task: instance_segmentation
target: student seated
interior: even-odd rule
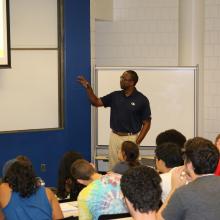
[[[84,187],[83,185],[79,183],[72,177],[71,172],[71,165],[78,159],[83,159],[82,155],[78,153],[73,151],[68,151],[70,152],[66,152],[61,159],[59,167],[58,176],[57,196],[61,199],[64,199],[69,198],[69,199],[74,201],[77,200],[78,195],[79,193]]]
[[[185,163],[184,162],[182,158],[182,152],[179,146],[173,143],[165,143],[156,147],[155,152],[156,163],[156,167],[159,173],[161,173],[160,176],[162,180],[161,184],[162,188],[162,201],[163,203],[171,190],[171,180],[172,172],[174,171],[175,167],[181,166]]]
[[[165,202],[158,213],[158,219],[173,220],[177,220],[179,219],[184,220],[214,220],[219,219],[220,213],[219,205],[220,197],[220,178],[214,175],[214,172],[217,166],[219,159],[219,152],[212,142],[203,138],[197,137],[187,141],[185,145],[185,155],[184,166],[175,169],[172,174],[172,190],[169,195]],[[189,179],[192,181],[188,183]]]
[[[63,215],[58,202],[56,198],[52,192],[48,189],[44,187],[38,185],[35,173],[32,166],[29,162],[17,160],[11,164],[7,171],[3,180],[3,182],[0,186],[0,219],[15,220],[23,220],[56,219],[62,219]]]
[[[140,165],[139,158],[139,148],[134,142],[128,141],[124,141],[126,142],[123,142],[119,153],[118,158],[120,162],[119,162],[113,167],[112,171],[116,173],[123,174],[130,168],[133,167]]]
[[[161,180],[158,173],[152,168],[142,165],[140,166],[129,169],[122,177],[121,182],[121,189],[123,194],[125,198],[125,202],[134,220],[140,220],[138,219],[149,220],[156,220],[156,212],[159,207],[161,196],[161,188],[160,184]]]
[[[100,215],[107,214],[127,213],[128,211],[123,201],[123,197],[120,188],[120,183],[121,175],[114,173],[110,173],[102,176],[102,175],[96,172],[94,167],[87,160],[79,159],[73,163],[71,168],[71,172],[74,178],[80,183],[86,186],[79,194],[77,201],[78,201],[79,217],[80,220],[97,220]]]

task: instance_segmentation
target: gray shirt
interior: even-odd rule
[[[220,219],[220,177],[212,175],[202,176],[185,186],[181,187],[175,191],[170,200],[167,206],[163,211],[162,215],[165,220],[215,220]]]
[[[122,162],[118,162],[113,168],[112,171],[119,174],[123,175],[130,167],[128,163],[125,161],[120,161]]]

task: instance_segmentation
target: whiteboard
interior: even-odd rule
[[[136,86],[138,90],[148,97],[150,104],[152,116],[151,128],[144,140],[142,141],[141,146],[155,146],[155,141],[158,134],[163,131],[169,129],[176,129],[183,133],[188,139],[197,135],[197,112],[196,89],[196,77],[197,67],[96,67],[95,72],[95,88],[97,96],[101,97],[115,90],[120,90],[120,77],[124,71],[131,69],[136,71],[139,77],[139,80]],[[100,146],[108,145],[110,129],[110,108],[98,108],[96,111],[96,119],[95,126],[97,138],[97,145],[102,145]]]
[[[39,50],[22,50],[20,51],[12,51],[13,68],[9,69],[0,69],[0,98],[1,102],[0,115],[0,132],[6,131],[54,128],[59,128],[59,107],[58,68],[58,51],[49,50],[43,52]]]

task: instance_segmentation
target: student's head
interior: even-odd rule
[[[72,164],[71,169],[71,173],[74,179],[78,181],[80,183],[84,185],[86,185],[90,182],[92,177],[96,172],[94,167],[87,161],[83,159],[78,159]]]
[[[177,144],[178,146],[182,148],[184,147],[184,143],[186,142],[186,137],[180,132],[174,129],[170,129],[168,130],[167,130],[163,132],[162,132],[157,136],[156,141],[156,145],[158,146],[164,143],[169,142]]]
[[[182,156],[181,148],[177,145],[173,143],[165,143],[156,147],[155,151],[156,165],[157,169],[162,173],[167,172],[172,168],[183,165],[184,163]]]
[[[139,156],[139,147],[133,142],[129,141],[125,141],[122,143],[121,150],[121,157],[122,157],[121,159],[128,162],[130,166],[134,166],[139,164],[139,160],[138,162]]]
[[[189,172],[194,172],[196,175],[211,174],[215,172],[219,159],[219,152],[216,146],[210,141],[206,139],[200,137],[196,137],[191,139],[190,139],[186,142],[185,147],[185,160],[184,162]]]
[[[20,161],[29,162],[31,166],[32,164],[32,163],[30,159],[24,155],[18,155],[17,157],[9,160],[5,162],[5,163],[2,169],[2,175],[4,179],[5,176],[7,171],[12,164],[16,161]]]
[[[32,165],[29,162],[16,160],[9,168],[3,180],[3,182],[4,182],[8,183],[13,192],[18,192],[21,197],[28,197],[35,193],[38,187],[37,184],[36,176]]]
[[[72,177],[71,172],[71,166],[77,159],[81,159],[83,158],[81,154],[78,153],[73,151],[68,151],[70,152],[66,152],[61,159],[59,166],[58,175],[58,182],[57,193],[58,197],[62,198],[66,198],[68,194],[70,194],[70,198],[73,199],[77,199],[78,194],[79,192],[83,187],[81,184],[77,183],[77,181]]]
[[[59,173],[58,171],[59,176],[59,180],[64,183],[67,179],[72,178],[71,171],[71,166],[73,163],[74,162],[79,159],[83,159],[82,155],[78,153],[73,151],[68,151],[70,152],[66,152],[61,159],[59,167]]]
[[[220,134],[218,134],[215,140],[215,144],[219,151],[220,151]]]
[[[23,155],[18,155],[16,158],[16,160],[21,161],[27,162],[31,164],[33,163],[31,161],[27,156]]]
[[[121,184],[121,189],[130,212],[133,217],[135,212],[143,213],[147,213],[156,211],[159,207],[160,200],[161,198],[161,194],[162,192],[160,182],[161,184],[161,179],[158,173],[152,168],[145,166],[141,165],[130,169],[122,176],[120,186]]]

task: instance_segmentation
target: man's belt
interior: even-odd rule
[[[134,133],[130,132],[131,133],[124,132],[120,132],[112,130],[112,132],[120,136],[128,136],[135,135],[138,133]]]

